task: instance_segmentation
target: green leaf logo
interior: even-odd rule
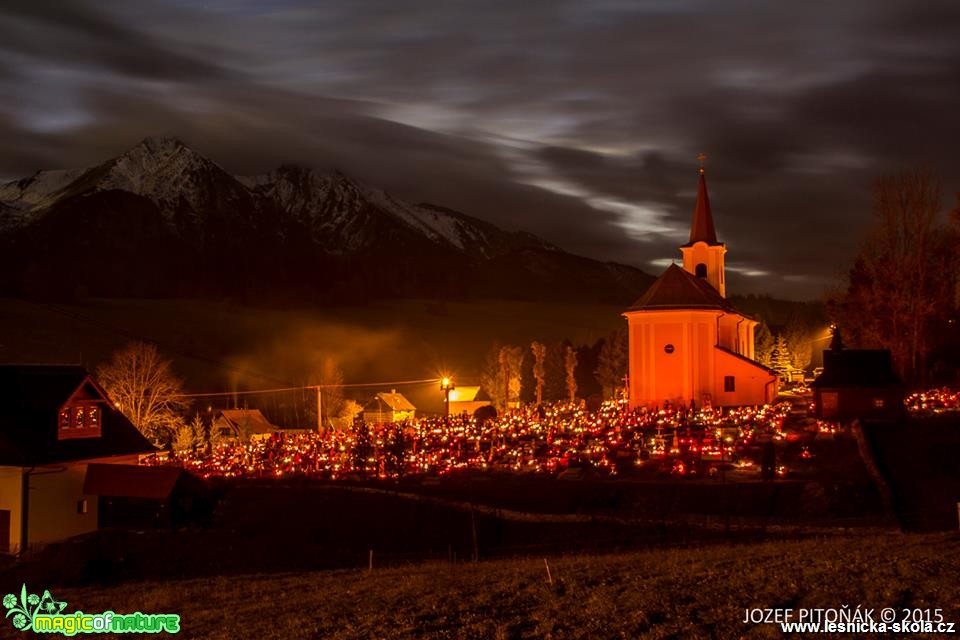
[[[12,621],[13,626],[19,630],[28,630],[32,628],[35,616],[39,614],[61,614],[68,603],[55,600],[48,590],[44,591],[42,597],[35,594],[28,594],[26,585],[22,584],[19,600],[15,594],[7,594],[3,597],[2,604],[7,609],[6,618],[13,616]]]

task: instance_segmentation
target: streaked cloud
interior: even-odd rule
[[[692,213],[697,152],[708,153],[708,179],[719,233],[730,249],[731,291],[763,291],[794,298],[815,297],[841,270],[870,220],[870,186],[879,173],[915,164],[931,165],[943,173],[948,192],[960,191],[959,163],[950,142],[960,133],[960,5],[950,1],[849,3],[647,2],[548,0],[474,2],[337,0],[327,2],[231,0],[159,2],[12,0],[0,8],[0,135],[4,136],[0,175],[20,177],[41,168],[90,166],[150,135],[175,134],[230,169],[248,175],[287,161],[341,169],[413,200],[438,202],[503,226],[529,230],[571,251],[645,267],[674,255]]]

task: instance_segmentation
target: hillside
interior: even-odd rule
[[[304,167],[284,166],[261,176],[234,177],[213,161],[173,138],[148,138],[118,156],[91,168],[45,171],[0,186],[0,266],[8,276],[0,285],[0,293],[63,301],[91,295],[122,297],[227,297],[257,304],[309,304],[405,297],[469,299],[492,297],[531,300],[558,298],[629,304],[653,279],[636,268],[575,256],[528,233],[504,230],[482,220],[438,205],[409,203],[336,171],[324,174]]]
[[[347,382],[370,382],[434,378],[442,371],[453,373],[461,383],[475,383],[486,353],[495,342],[525,345],[536,339],[547,342],[569,339],[576,344],[591,344],[623,323],[622,306],[572,303],[491,300],[439,302],[426,300],[397,300],[366,304],[290,309],[255,307],[223,302],[177,299],[158,300],[92,299],[76,304],[52,304],[0,298],[0,362],[81,362],[92,369],[107,360],[114,351],[135,338],[156,342],[164,356],[172,359],[175,372],[185,379],[188,390],[199,391],[276,387],[302,383],[321,358],[332,357],[340,366]],[[440,396],[431,384],[405,388],[417,406],[440,411]]]
[[[942,608],[945,621],[956,622],[960,616],[960,588],[954,578],[960,568],[960,541],[955,534],[924,535],[874,534],[732,546],[713,546],[594,556],[548,557],[550,579],[543,558],[458,564],[438,563],[386,569],[259,575],[126,584],[122,586],[55,589],[54,596],[69,603],[68,611],[173,612],[180,614],[183,634],[196,639],[259,637],[354,639],[379,638],[572,638],[781,638],[779,627],[743,623],[747,608],[855,608],[857,603],[878,613],[884,608]]]

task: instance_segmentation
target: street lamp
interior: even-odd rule
[[[448,377],[443,377],[440,382],[440,390],[444,392],[445,404],[445,420],[449,428],[449,419],[450,409],[449,405],[450,399],[450,393],[455,387],[454,382]]]

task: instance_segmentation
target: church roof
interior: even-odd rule
[[[628,311],[683,309],[716,309],[736,313],[736,309],[703,278],[697,278],[674,263],[654,282],[646,292]]]
[[[719,350],[733,357],[756,367],[772,375],[778,376],[781,374],[774,369],[725,347],[719,345],[715,345],[715,349]]]
[[[705,242],[709,245],[719,245],[709,201],[704,172],[701,167],[699,178],[697,195],[690,235],[688,244],[683,246],[691,246],[697,242]]]

